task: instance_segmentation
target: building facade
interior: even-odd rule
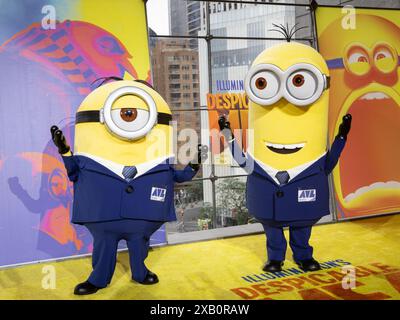
[[[189,39],[157,39],[152,53],[153,83],[156,89],[164,98],[171,108],[173,115],[173,119],[177,121],[177,128],[178,136],[186,128],[190,128],[200,132],[200,116],[199,112],[192,112],[200,107],[199,84],[199,70],[198,55],[197,51],[191,48]],[[178,141],[178,151],[180,144],[184,142]]]

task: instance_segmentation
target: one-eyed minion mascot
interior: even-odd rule
[[[92,260],[93,270],[86,282],[77,285],[74,293],[80,295],[94,293],[109,284],[115,269],[118,243],[121,239],[125,239],[128,247],[133,280],[142,284],[154,284],[158,282],[157,276],[146,268],[144,262],[148,254],[150,236],[165,222],[176,220],[174,204],[174,182],[182,182],[192,180],[199,168],[199,163],[207,157],[207,150],[197,152],[198,158],[181,170],[177,170],[173,167],[171,112],[167,104],[157,92],[143,82],[120,80],[101,85],[86,97],[76,113],[74,154],[72,154],[63,134],[55,125],[51,129],[52,138],[62,156],[69,178],[74,184],[74,198],[72,218],[73,223],[85,225],[93,236],[94,244]]]
[[[289,42],[279,44],[265,50],[255,59],[245,78],[245,89],[249,99],[249,130],[253,130],[253,139],[249,139],[249,148],[246,155],[242,154],[239,146],[235,141],[228,120],[222,117],[219,120],[219,125],[227,140],[236,161],[249,171],[246,194],[247,206],[250,213],[262,223],[266,234],[268,260],[262,270],[270,272],[278,272],[282,270],[287,244],[282,227],[289,227],[290,243],[294,260],[303,271],[312,271],[320,269],[320,265],[313,257],[313,249],[309,243],[312,226],[323,216],[330,214],[328,176],[335,166],[344,147],[351,124],[351,115],[345,116],[331,148],[327,152],[328,116],[328,100],[329,76],[327,66],[322,56],[311,47],[299,43]]]

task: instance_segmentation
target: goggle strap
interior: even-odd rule
[[[100,112],[97,110],[90,110],[86,111],[81,111],[76,113],[76,115],[75,124],[81,123],[94,122],[100,122]]]
[[[158,124],[169,125],[172,120],[172,116],[171,114],[163,113],[158,113],[158,118],[157,122]]]
[[[75,124],[93,122],[100,122],[100,112],[97,110],[88,110],[86,111],[80,111],[76,113],[76,117]],[[171,114],[163,113],[158,113],[158,119],[157,124],[169,125],[172,120],[172,116]]]
[[[324,89],[326,90],[330,88],[330,83],[331,77],[329,76],[324,75],[325,83],[325,87]]]

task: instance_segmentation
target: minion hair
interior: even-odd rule
[[[268,30],[278,32],[284,36],[287,42],[290,42],[292,38],[295,34],[297,32],[300,30],[307,28],[307,26],[305,26],[297,28],[298,23],[294,24],[292,28],[289,28],[289,26],[287,22],[286,26],[283,24],[277,24],[273,23],[274,28]]]
[[[90,84],[92,85],[101,80],[102,80],[100,84],[97,87],[97,88],[101,86],[105,83],[111,80],[118,81],[123,80],[122,78],[115,76],[109,76],[105,77],[102,77],[95,80]]]
[[[135,79],[137,80],[133,80],[135,81],[146,85],[152,89],[155,90],[153,86],[148,82],[144,80],[139,79]]]

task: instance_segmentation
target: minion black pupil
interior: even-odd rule
[[[126,112],[125,110],[125,115],[129,117],[131,117],[133,115],[132,110],[127,110]]]
[[[256,85],[258,89],[263,89],[267,86],[267,82],[266,79],[262,78],[258,78],[256,81]]]

